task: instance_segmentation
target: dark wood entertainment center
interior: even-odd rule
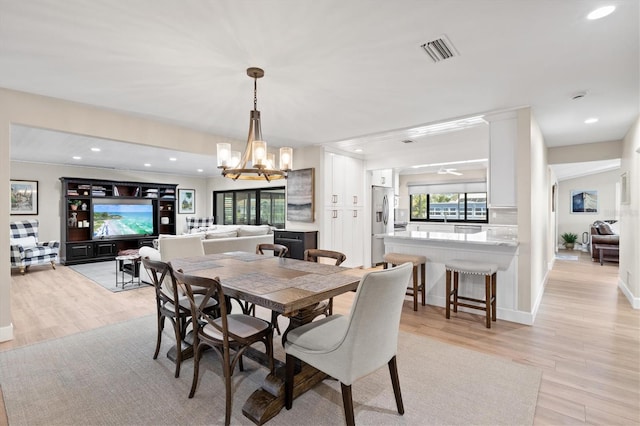
[[[114,259],[119,251],[138,248],[142,246],[150,246],[158,234],[176,234],[176,184],[158,184],[142,182],[133,182],[61,177],[62,188],[61,207],[61,240],[60,263],[67,265]],[[153,224],[153,232],[144,234],[109,236],[94,236],[94,207],[102,203],[120,203],[143,203],[152,206]]]

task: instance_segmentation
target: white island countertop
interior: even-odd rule
[[[499,246],[518,247],[517,236],[505,234],[507,235],[496,234],[490,231],[484,231],[472,233],[440,232],[436,231],[399,231],[386,234],[385,237],[390,237],[418,241],[422,240],[427,241],[454,242],[494,246]]]

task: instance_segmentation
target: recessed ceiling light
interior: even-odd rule
[[[203,169],[197,169],[197,172],[202,173],[203,171]]]
[[[144,166],[147,167],[151,167],[151,164],[149,163],[145,163]]]
[[[172,161],[177,161],[177,158],[174,157],[170,157],[169,160]]]
[[[80,160],[83,158],[80,156],[73,156],[72,158],[75,160]]]
[[[593,118],[589,118],[584,121],[585,124],[592,124],[598,122],[599,120],[598,118],[592,117]]]
[[[353,151],[355,152],[359,152],[357,153],[363,152],[363,149],[359,148],[357,148]]]
[[[480,163],[488,161],[487,157],[482,159],[469,160],[461,161],[455,161],[449,162],[435,163],[418,165],[410,166],[413,168],[423,168],[428,167],[443,166],[454,165],[463,164],[467,164]]]
[[[91,151],[96,152],[100,152],[101,150],[101,149],[97,147],[93,147],[92,149],[91,147]]]
[[[587,15],[587,19],[592,20],[596,20],[605,17],[609,15],[615,10],[615,6],[604,6],[593,11]]]

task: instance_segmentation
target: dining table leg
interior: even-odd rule
[[[278,363],[275,372],[267,375],[260,389],[256,390],[246,401],[242,410],[244,415],[256,424],[261,425],[276,416],[285,406],[285,370],[284,363]],[[327,378],[326,374],[302,362],[295,374],[293,396],[296,398]],[[296,315],[290,317],[289,326],[282,336],[283,345],[290,330],[310,322],[317,316],[326,312],[326,307],[321,304],[317,304],[311,307],[300,310]]]

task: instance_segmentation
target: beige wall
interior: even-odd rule
[[[196,191],[196,214],[177,214],[177,222],[176,233],[182,233],[186,228],[186,216],[206,216],[211,214],[211,204],[207,202],[209,198],[207,188],[207,180],[203,178],[170,175],[166,174],[115,170],[86,167],[75,167],[33,163],[18,162],[12,161],[11,166],[11,179],[37,180],[39,188],[39,207],[37,216],[11,216],[11,221],[33,218],[38,219],[40,223],[39,236],[41,240],[61,240],[61,219],[60,214],[61,186],[60,177],[72,177],[126,181],[177,184],[179,189],[192,189]]]
[[[620,253],[619,276],[619,285],[634,308],[640,309],[640,252],[639,248],[640,234],[640,115],[623,140],[623,149],[620,173],[627,173],[629,177],[630,203],[620,205]]]
[[[593,161],[617,159],[621,157],[623,144],[622,141],[614,141],[610,142],[606,142],[582,144],[549,148],[548,153],[548,160],[549,164],[555,164],[572,163]]]
[[[7,183],[11,176],[10,147],[12,123],[86,135],[169,148],[175,148],[176,141],[180,141],[180,148],[184,151],[207,154],[215,153],[215,143],[229,139],[176,126],[71,102],[4,89],[0,89],[0,155],[0,173]],[[0,262],[0,341],[8,340],[13,337],[10,296],[10,268],[9,261]],[[0,242],[0,258],[9,259],[9,233],[3,232]],[[0,216],[4,221],[2,226],[7,230],[10,219],[8,203],[0,203]],[[0,198],[9,200],[9,185],[0,186]],[[44,187],[50,188],[50,183],[43,183]]]

